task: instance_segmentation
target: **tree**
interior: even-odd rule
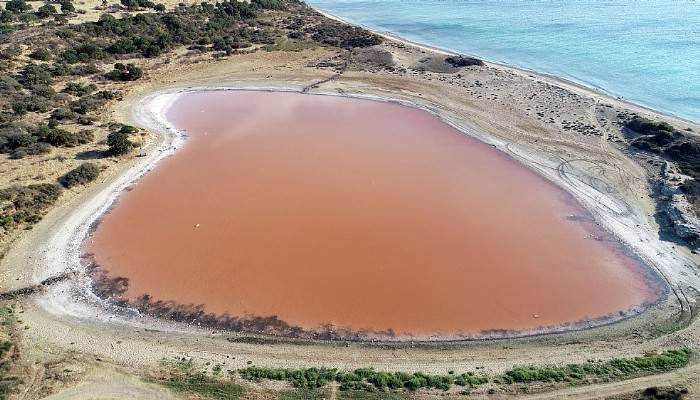
[[[18,13],[22,13],[26,11],[31,10],[31,6],[27,4],[25,0],[9,0],[6,4],[6,10],[18,14]]]
[[[0,12],[0,21],[1,23],[5,23],[13,21],[15,17],[13,13],[10,11],[5,9]]]
[[[59,2],[61,11],[63,14],[67,14],[75,12],[75,7],[72,2],[71,0],[62,0],[60,1]]]
[[[46,4],[42,6],[37,10],[36,15],[40,18],[47,18],[58,13],[57,12],[56,8],[52,5],[50,4]]]
[[[86,162],[72,170],[59,179],[60,183],[67,188],[70,188],[79,184],[84,185],[95,180],[99,176],[100,168],[95,164],[90,162]]]
[[[51,57],[51,52],[47,49],[44,47],[37,47],[33,52],[29,54],[29,57],[36,60],[44,61],[48,61]]]
[[[29,64],[20,72],[20,81],[25,87],[29,87],[35,85],[41,84],[50,85],[53,79],[50,71],[47,67],[43,65]]]
[[[131,63],[125,65],[121,63],[116,63],[113,70],[106,74],[107,78],[112,80],[119,81],[133,81],[138,79],[142,77],[143,73],[141,69],[137,66]]]
[[[112,155],[116,156],[123,155],[128,153],[132,150],[134,146],[132,142],[128,138],[128,134],[121,132],[113,132],[108,135],[108,139],[107,141],[109,148],[108,152]]]
[[[120,3],[129,10],[135,10],[139,8],[140,4],[139,0],[120,0]]]

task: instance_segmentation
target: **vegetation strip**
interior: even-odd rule
[[[265,379],[287,381],[295,387],[302,388],[318,388],[323,387],[332,382],[340,384],[340,390],[363,390],[367,391],[386,390],[397,390],[401,389],[414,390],[422,388],[448,390],[454,384],[461,386],[477,386],[488,382],[488,378],[484,376],[478,376],[471,372],[458,375],[451,374],[443,375],[435,375],[418,372],[414,373],[394,372],[382,372],[367,368],[357,369],[353,371],[341,372],[336,369],[318,368],[296,369],[279,369],[251,366],[238,371],[241,377],[248,380],[258,380]]]
[[[558,383],[577,385],[603,381],[621,380],[639,376],[668,371],[687,366],[694,353],[690,348],[684,347],[632,358],[618,358],[607,361],[591,361],[563,366],[521,366],[512,368],[501,375],[490,377],[470,372],[457,375],[452,371],[442,375],[435,374],[375,371],[371,368],[362,368],[351,371],[340,371],[334,368],[305,368],[299,369],[271,368],[252,366],[236,370],[229,370],[223,375],[223,365],[217,364],[202,370],[196,367],[192,359],[165,363],[158,376],[150,380],[176,391],[216,399],[237,399],[245,396],[245,387],[236,382],[237,377],[253,382],[268,380],[288,382],[295,390],[284,390],[279,393],[280,398],[290,399],[303,398],[327,398],[330,385],[340,389],[339,398],[397,398],[420,389],[449,391],[455,386],[463,388],[458,392],[466,394],[481,385],[489,384],[488,393],[495,393],[498,387],[507,390],[527,390],[529,385]]]
[[[615,378],[622,378],[630,376],[662,372],[683,367],[687,365],[693,352],[690,348],[685,347],[677,350],[669,350],[659,354],[649,354],[631,359],[619,358],[603,362],[590,361],[582,364],[570,364],[564,367],[531,367],[516,367],[506,372],[502,379],[507,383],[582,381],[592,377]]]
[[[448,390],[454,385],[466,387],[474,387],[490,382],[489,377],[470,372],[457,375],[450,373],[446,375],[433,375],[417,372],[412,374],[400,372],[381,372],[366,368],[345,372],[341,372],[335,369],[319,368],[297,369],[280,369],[251,366],[237,371],[242,378],[253,381],[265,379],[286,381],[298,388],[321,388],[332,382],[340,384],[340,390],[355,390],[378,391],[407,389],[411,391],[423,388],[432,389]],[[590,378],[621,379],[633,376],[662,372],[687,366],[693,351],[686,347],[680,349],[666,351],[659,354],[649,354],[634,358],[619,358],[608,361],[591,361],[579,364],[570,364],[564,367],[552,366],[539,367],[531,366],[514,367],[492,382],[509,384],[518,383],[547,382],[587,382]]]

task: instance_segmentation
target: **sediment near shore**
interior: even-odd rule
[[[21,237],[4,260],[9,288],[29,285],[64,271],[80,271],[80,243],[96,218],[110,206],[120,193],[180,145],[183,136],[163,122],[162,115],[173,95],[183,90],[222,88],[307,91],[312,93],[353,96],[399,102],[428,110],[460,130],[498,148],[572,193],[594,216],[597,222],[656,270],[670,288],[668,299],[636,317],[596,329],[508,341],[449,345],[449,353],[439,346],[399,345],[403,352],[395,353],[394,348],[353,343],[350,347],[326,343],[300,346],[297,342],[278,341],[263,347],[242,339],[240,335],[163,321],[130,311],[116,310],[96,297],[84,296],[76,303],[74,295],[90,284],[87,275],[53,284],[45,294],[26,301],[23,318],[31,328],[25,333],[36,357],[43,358],[41,347],[53,352],[80,351],[135,370],[170,357],[192,356],[198,362],[228,362],[227,366],[244,366],[248,359],[256,364],[284,367],[333,366],[341,368],[370,367],[387,370],[426,371],[462,370],[481,365],[486,371],[501,372],[514,365],[563,363],[636,355],[680,345],[696,346],[700,327],[694,315],[700,282],[696,266],[700,260],[688,250],[658,239],[658,227],[653,219],[654,203],[644,170],[624,153],[624,140],[617,115],[622,110],[669,121],[681,128],[698,126],[658,114],[566,83],[501,66],[468,67],[449,73],[420,70],[421,60],[441,55],[389,39],[374,50],[383,56],[390,54],[391,70],[381,65],[374,56],[365,62],[351,61],[347,69],[338,69],[348,55],[320,47],[302,51],[243,54],[219,61],[178,59],[160,67],[148,82],[132,85],[129,96],[112,110],[116,120],[146,127],[153,132],[142,156],[118,168],[115,173],[50,213],[43,222]],[[563,129],[574,124],[579,129]]]

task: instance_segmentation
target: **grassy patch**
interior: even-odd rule
[[[590,378],[618,379],[641,375],[663,372],[683,367],[687,365],[692,354],[690,348],[683,348],[676,350],[671,350],[658,354],[650,354],[630,359],[620,358],[602,362],[590,362],[579,364],[570,364],[564,367],[551,366],[547,367],[538,367],[532,366],[516,367],[506,372],[503,379],[507,383],[551,382],[574,381],[584,381]]]
[[[214,377],[196,369],[190,359],[190,362],[179,362],[173,365],[169,365],[157,378],[152,378],[152,381],[160,384],[174,391],[184,393],[197,395],[205,398],[221,400],[235,400],[240,398],[245,394],[245,389],[240,385],[233,382],[231,378],[222,378]]]

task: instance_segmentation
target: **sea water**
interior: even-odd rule
[[[592,0],[308,0],[310,5],[372,29],[398,35],[410,40],[477,56],[486,60],[508,64],[569,79],[654,109],[700,122],[700,2],[687,0],[610,1]]]

